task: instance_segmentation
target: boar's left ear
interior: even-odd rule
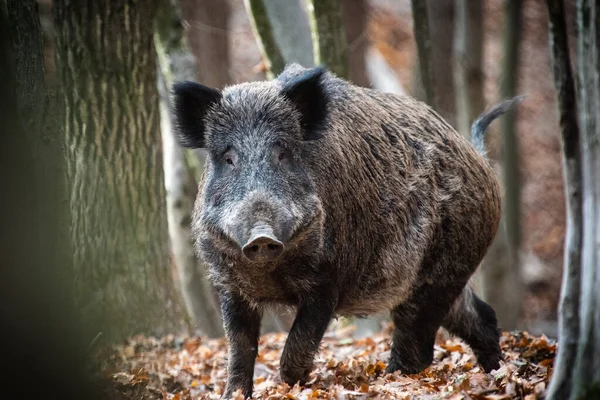
[[[206,115],[211,106],[218,102],[222,97],[222,92],[191,81],[176,82],[173,87],[174,99],[174,113],[175,119],[177,140],[182,146],[190,148],[203,148],[206,146],[205,135],[205,121]]]
[[[322,77],[325,72],[324,67],[318,67],[309,69],[295,77],[284,83],[281,93],[293,103],[301,113],[301,125],[303,130],[304,140],[313,140],[321,138],[325,120],[327,115],[327,97],[321,82]]]

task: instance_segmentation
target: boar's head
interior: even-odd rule
[[[299,75],[270,82],[247,83],[228,87],[221,91],[191,82],[182,82],[174,85],[174,109],[179,142],[185,147],[206,149],[208,153],[200,196],[200,208],[195,211],[196,226],[232,258],[248,262],[273,265],[286,256],[308,246],[315,248],[309,250],[317,252],[322,245],[323,211],[309,170],[315,166],[307,165],[306,155],[323,135],[327,121],[327,98],[322,86],[323,68],[306,69]]]

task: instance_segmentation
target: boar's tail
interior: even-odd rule
[[[486,157],[486,150],[484,138],[486,130],[494,120],[512,109],[523,100],[525,96],[517,96],[504,101],[496,105],[486,112],[480,115],[477,120],[473,124],[471,130],[471,137],[472,143],[475,148],[482,156]]]

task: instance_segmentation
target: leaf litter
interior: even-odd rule
[[[488,374],[482,370],[472,352],[465,343],[441,330],[436,339],[433,364],[419,374],[405,375],[400,372],[385,374],[385,366],[390,353],[390,325],[381,332],[362,339],[352,339],[350,329],[331,330],[326,334],[308,382],[304,386],[283,384],[279,377],[279,360],[287,335],[283,333],[266,334],[260,338],[254,376],[254,398],[274,400],[285,399],[400,399],[497,400],[520,399],[531,400],[543,398],[550,378],[557,345],[545,336],[537,337],[524,332],[503,333],[500,340],[504,358],[500,368]],[[218,399],[222,396],[226,380],[227,346],[225,339],[167,336],[162,338],[135,336],[125,343],[100,350],[96,357],[102,365],[104,391],[115,399],[162,400]],[[244,399],[241,394],[237,393],[236,399]]]

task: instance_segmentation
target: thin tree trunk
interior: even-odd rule
[[[565,241],[564,265],[559,312],[559,337],[560,343],[552,380],[547,396],[549,400],[568,399],[573,379],[573,366],[576,360],[579,335],[579,309],[582,238],[583,220],[582,222],[581,153],[575,86],[572,72],[563,0],[547,0],[550,32],[550,44],[560,117],[563,169],[567,211],[567,225]]]
[[[484,74],[482,66],[484,33],[483,26],[483,11],[484,3],[479,0],[456,0],[454,42],[454,64],[456,103],[456,125],[459,132],[466,137],[470,138],[471,125],[475,120],[485,109],[485,103],[483,86]]]
[[[155,8],[153,2],[56,0],[54,4],[57,54],[57,69],[63,89],[64,115],[68,152],[67,157],[73,221],[71,234],[75,253],[75,273],[74,280],[78,305],[83,310],[87,323],[100,322],[100,328],[111,340],[137,333],[162,334],[182,329],[183,313],[170,271],[167,224],[156,81],[156,64],[153,43],[153,20]]]
[[[310,27],[307,13],[300,0],[263,0],[273,33],[275,39],[286,64],[293,63],[298,63],[305,67],[310,67],[314,66],[313,48]]]
[[[202,84],[211,87],[220,88],[231,83],[230,74],[229,37],[229,25],[230,9],[229,2],[224,0],[178,0],[181,10],[182,17],[186,26],[186,36],[190,50],[195,55],[197,68],[196,77]]]
[[[492,245],[485,258],[481,271],[483,279],[483,292],[485,298],[494,308],[497,314],[500,327],[506,330],[516,329],[520,319],[523,289],[520,273],[519,249],[520,243],[520,185],[518,163],[518,142],[516,137],[515,112],[510,112],[502,119],[501,124],[504,139],[503,146],[503,157],[498,161],[502,164],[504,189],[502,218],[498,232]],[[515,97],[516,92],[518,73],[518,55],[520,39],[521,21],[521,0],[507,0],[506,7],[506,17],[504,37],[505,55],[503,69],[503,78],[501,84],[501,98]]]
[[[596,0],[577,0],[577,25],[578,29],[577,48],[577,60],[579,88],[578,97],[579,113],[579,125],[581,129],[582,171],[583,234],[581,266],[580,331],[577,358],[574,370],[571,399],[600,399],[600,290],[600,207],[600,116],[597,112],[600,108],[600,6]]]
[[[313,49],[310,28],[306,12],[299,0],[290,0],[283,2],[279,0],[244,0],[258,45],[267,68],[267,78],[272,79],[284,69],[286,64],[297,63],[305,67],[314,67]]]
[[[173,134],[172,123],[173,118],[169,98],[169,89],[174,81],[193,80],[196,73],[196,64],[193,56],[189,51],[175,6],[168,0],[162,0],[157,15],[155,38],[155,45],[159,63],[158,86],[160,101],[160,114],[164,161],[165,184],[167,197],[167,210],[169,233],[172,253],[177,272],[181,292],[194,329],[210,337],[220,337],[224,335],[218,304],[215,300],[212,289],[208,281],[206,267],[196,256],[194,249],[191,230],[191,217],[197,192],[197,184],[186,163],[184,148],[178,145]]]
[[[483,25],[483,10],[484,4],[479,0],[456,0],[455,7],[454,52],[454,84],[456,99],[456,127],[459,133],[470,139],[471,125],[475,120],[485,109],[485,102],[483,86],[484,74],[482,66],[484,34]],[[473,276],[473,288],[481,298],[485,298],[483,276],[482,269],[478,269]]]
[[[340,0],[310,0],[308,4],[310,25],[312,34],[315,65],[325,65],[328,69],[341,78],[348,79],[348,44],[344,27]]]
[[[367,52],[369,45],[367,31],[367,25],[369,14],[369,3],[365,0],[342,0],[342,7],[345,30],[348,43],[348,59],[349,71],[348,76],[350,81],[359,86],[368,87],[370,84],[367,74],[366,63]]]
[[[421,0],[411,0],[412,5],[413,25],[414,35],[417,46],[419,69],[420,76],[423,88],[425,92],[425,100],[432,107],[437,109],[435,94],[434,90],[436,84],[433,69],[433,63],[432,44],[429,26],[429,14],[427,5],[427,1]]]
[[[69,237],[69,212],[65,177],[64,134],[55,116],[56,110],[51,91],[44,82],[43,37],[35,0],[12,0],[5,2],[0,0],[0,120],[3,124],[0,139],[0,179],[3,191],[0,197],[0,261],[2,276],[0,280],[0,313],[3,323],[3,356],[12,366],[5,370],[1,379],[4,397],[39,398],[39,388],[43,386],[48,393],[58,393],[69,398],[95,398],[83,377],[85,346],[73,302],[71,284],[73,260]],[[23,371],[37,377],[35,385],[15,384],[26,381]]]
[[[454,0],[428,0],[429,6],[429,22],[432,46],[432,68],[435,84],[433,88],[435,99],[435,108],[446,121],[452,126],[456,127],[456,100],[454,88],[453,53],[454,23],[454,15],[455,9]]]
[[[504,179],[506,191],[504,208],[510,255],[516,273],[518,273],[519,267],[518,254],[521,242],[520,221],[520,183],[518,154],[520,149],[516,132],[516,113],[510,113],[501,121],[501,125],[504,139],[503,148],[503,163]],[[504,56],[503,75],[501,83],[501,98],[510,98],[515,96],[518,87],[519,65],[519,49],[521,40],[522,20],[522,0],[506,0],[506,18],[504,34]]]
[[[259,48],[266,66],[268,79],[272,79],[284,70],[286,63],[281,49],[275,38],[274,32],[267,11],[265,0],[244,0],[244,1],[256,39]]]

